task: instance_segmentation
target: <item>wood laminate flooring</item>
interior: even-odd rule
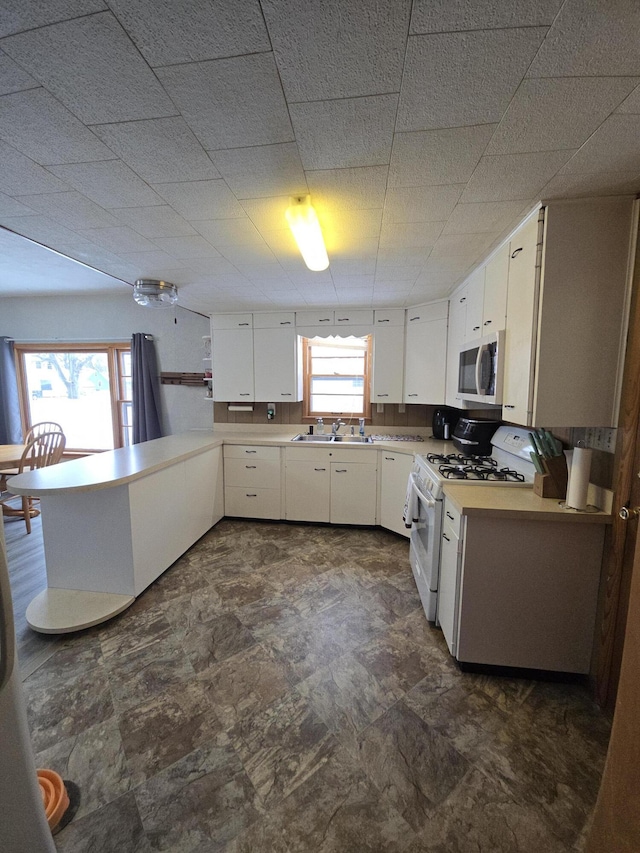
[[[80,786],[83,801],[74,820],[55,839],[58,851],[116,853],[294,853],[382,851],[390,853],[564,853],[582,850],[586,827],[597,793],[609,736],[609,724],[582,687],[461,673],[448,653],[440,631],[426,622],[409,567],[407,541],[386,531],[224,519],[188,551],[124,613],[102,626],[32,647],[28,628],[20,628],[27,676],[24,683],[30,725],[38,766],[50,767]],[[43,582],[40,533],[21,537],[5,526],[18,608]]]

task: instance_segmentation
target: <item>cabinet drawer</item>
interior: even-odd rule
[[[362,446],[361,449],[355,450],[352,448],[335,446],[331,450],[331,462],[350,463],[372,465],[377,466],[378,458],[378,454],[374,448],[376,446]]]
[[[319,462],[328,465],[332,459],[332,452],[328,448],[320,447],[298,446],[290,446],[285,449],[285,457],[287,464],[289,461],[312,462]]]
[[[405,309],[390,309],[388,310],[376,310],[374,314],[374,326],[382,328],[393,326],[404,326],[405,316]]]
[[[414,325],[440,319],[447,319],[448,315],[448,299],[442,301],[418,306],[408,309],[406,315],[408,325]]]
[[[253,329],[259,329],[290,328],[295,328],[295,312],[284,312],[270,313],[257,313],[253,315]]]
[[[250,313],[245,313],[241,314],[230,314],[212,315],[211,320],[211,326],[212,330],[226,330],[238,328],[252,328],[252,319],[253,315]]]
[[[334,311],[331,310],[327,311],[304,311],[296,312],[296,324],[299,326],[332,326],[334,323]]]
[[[281,515],[281,496],[280,489],[265,489],[228,486],[225,489],[225,515],[253,518],[260,518],[279,519]]]
[[[247,459],[247,458],[280,461],[280,447],[264,446],[230,445],[224,444],[224,458]]]
[[[373,310],[344,310],[342,309],[335,312],[335,322],[336,326],[365,325],[371,325],[373,322]]]
[[[461,513],[452,505],[451,501],[445,500],[443,519],[443,527],[449,527],[456,537],[460,537]]]
[[[276,489],[280,488],[280,460],[267,460],[249,457],[241,459],[229,457],[225,461],[224,470],[225,486]]]

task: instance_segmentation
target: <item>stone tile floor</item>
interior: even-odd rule
[[[49,766],[81,787],[82,805],[74,821],[54,838],[63,853],[214,853],[293,853],[297,851],[479,853],[551,853],[582,850],[584,830],[598,791],[610,725],[581,687],[461,673],[449,656],[440,631],[427,623],[411,576],[406,540],[381,530],[224,520],[216,526],[136,601],[128,611],[103,626],[63,639],[51,657],[24,682],[38,766]]]

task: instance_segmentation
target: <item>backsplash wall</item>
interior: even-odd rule
[[[302,403],[276,403],[275,419],[267,421],[267,403],[253,403],[253,412],[236,412],[228,411],[228,403],[217,401],[214,405],[214,423],[253,424],[266,425],[303,424]],[[399,405],[385,404],[382,412],[377,412],[377,404],[371,404],[370,420],[367,425],[369,431],[375,427],[415,427],[421,429],[430,429],[433,411],[437,407],[425,405],[406,405],[404,413],[399,411]],[[344,417],[345,422],[358,425],[357,417],[350,420]]]

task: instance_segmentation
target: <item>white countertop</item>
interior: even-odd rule
[[[544,498],[537,496],[530,488],[508,488],[497,486],[468,486],[448,484],[444,484],[445,495],[464,516],[500,517],[504,519],[517,516],[519,520],[588,523],[611,523],[612,518],[610,513],[602,511],[590,513],[561,507],[558,498]]]

